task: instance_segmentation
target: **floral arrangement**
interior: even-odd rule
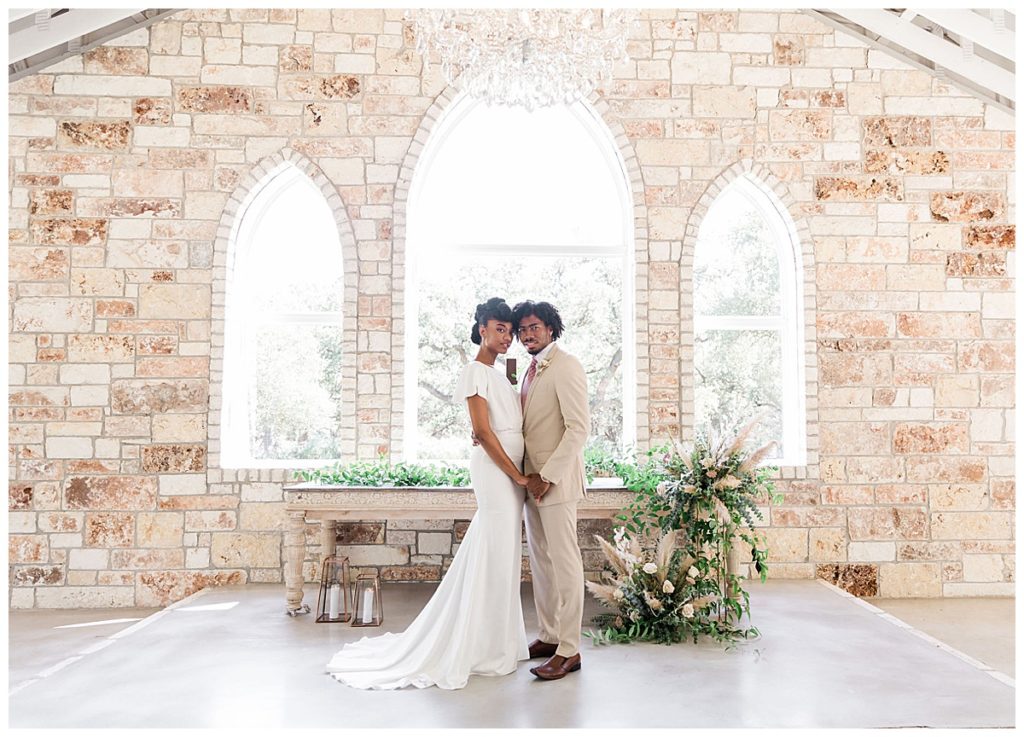
[[[661,610],[624,607],[625,595],[618,601],[619,618],[601,617],[605,628],[595,635],[595,641],[604,642],[638,639],[672,642],[690,636],[706,635],[720,641],[730,642],[759,635],[755,627],[741,627],[738,622],[749,615],[749,594],[742,588],[740,575],[729,567],[729,559],[739,545],[749,546],[754,565],[763,582],[767,576],[767,552],[764,539],[754,532],[755,524],[763,517],[758,505],[778,501],[770,476],[774,469],[757,467],[774,445],[770,443],[751,452],[744,447],[756,423],[751,423],[729,441],[700,434],[689,448],[677,443],[648,451],[646,462],[620,465],[620,474],[626,486],[637,493],[632,504],[616,518],[623,524],[616,532],[616,546],[603,546],[613,572],[618,572],[617,562],[612,560],[613,549],[621,566],[621,550],[639,558],[635,550],[643,551],[645,542],[655,540],[659,551],[668,533],[679,532],[680,558],[699,574],[679,594],[694,606],[693,616],[683,616],[679,621],[667,620]],[[656,595],[650,580],[638,579],[633,584],[639,596]],[[603,590],[590,589],[606,603],[611,603]],[[666,564],[666,577],[671,581],[671,566]],[[677,630],[667,635],[665,628],[670,625]],[[651,564],[663,560],[656,555]]]
[[[638,639],[669,643],[676,642],[692,634],[695,639],[707,614],[714,588],[695,565],[695,559],[676,550],[677,531],[668,531],[661,538],[655,551],[645,553],[636,539],[627,537],[621,527],[616,530],[614,545],[596,535],[613,570],[605,573],[605,583],[587,582],[587,588],[604,604],[620,612],[614,615],[602,615],[602,621],[608,626],[593,636],[597,644]]]

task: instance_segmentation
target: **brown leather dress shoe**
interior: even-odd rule
[[[537,677],[544,680],[557,680],[565,677],[568,673],[580,670],[581,666],[581,658],[579,653],[568,658],[558,655],[554,655],[542,665],[529,669]]]
[[[549,644],[538,639],[529,644],[529,658],[534,659],[542,657],[549,658],[554,655],[557,649],[557,644]]]

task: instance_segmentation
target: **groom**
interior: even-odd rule
[[[577,503],[585,497],[583,451],[591,430],[586,375],[580,361],[554,344],[563,332],[563,323],[557,310],[551,303],[524,301],[513,308],[513,329],[532,359],[521,385],[526,453],[523,468],[529,479],[525,518],[535,601],[539,624],[539,638],[529,645],[529,658],[547,657],[546,663],[530,669],[540,679],[557,680],[581,668],[580,645],[584,595],[584,570],[577,537]]]

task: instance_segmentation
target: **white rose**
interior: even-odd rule
[[[657,611],[662,608],[662,604],[659,600],[655,598],[651,598],[648,603],[650,607],[653,611]]]
[[[657,573],[658,569],[657,565],[653,562],[649,562],[643,565],[643,571],[649,574],[653,574]]]
[[[696,579],[699,575],[699,571],[695,566],[691,566],[686,574],[691,578]]]
[[[688,603],[683,606],[682,611],[683,616],[687,618],[691,618],[694,613],[694,607]]]
[[[613,597],[617,600],[622,600],[625,596],[622,590],[620,589],[616,589],[613,595]]]
[[[666,579],[662,587],[663,592],[667,594],[672,594],[674,591],[674,587],[671,581]]]

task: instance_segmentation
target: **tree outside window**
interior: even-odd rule
[[[773,196],[746,175],[728,185],[714,201],[700,227],[694,260],[694,313],[695,421],[697,430],[707,429],[719,436],[730,434],[757,417],[759,423],[751,443],[777,442],[773,461],[787,465],[803,464],[805,455],[798,284],[791,220]]]
[[[222,411],[222,464],[226,467],[295,466],[312,465],[339,458],[341,391],[343,264],[338,231],[331,209],[314,183],[291,164],[281,164],[243,203],[232,241],[233,266],[228,286],[225,333],[224,400]]]
[[[618,452],[633,441],[632,264],[632,207],[627,178],[610,133],[593,111],[582,103],[533,111],[484,105],[463,97],[452,104],[437,125],[420,160],[410,195],[406,292],[408,348],[406,395],[409,401],[405,432],[406,457],[419,460],[458,460],[468,458],[470,427],[464,401],[452,396],[461,368],[476,355],[477,347],[469,341],[475,306],[493,296],[503,296],[511,306],[525,299],[549,301],[560,310],[566,329],[558,344],[579,358],[587,371],[593,429],[591,444]],[[516,358],[523,377],[530,357],[516,341],[508,355]]]

